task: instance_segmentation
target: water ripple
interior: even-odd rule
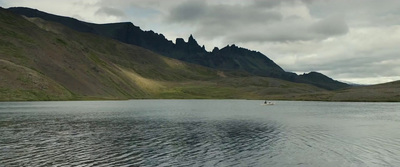
[[[36,111],[41,107],[34,107],[35,112],[0,112],[0,166],[181,166],[355,166],[395,166],[400,164],[400,133],[391,129],[398,126],[398,121],[383,120],[380,116],[375,113],[361,117],[359,112],[343,112],[338,112],[338,116],[331,112],[308,111],[294,112],[300,106],[294,106],[289,112],[272,108],[254,108],[254,113],[241,114],[244,110],[240,105],[236,106],[237,110],[217,110],[204,114],[202,110],[189,110],[185,108],[167,110],[158,108],[145,110],[150,106],[138,109],[130,105],[120,108],[121,103],[114,107],[103,106],[100,112],[97,108],[84,106],[71,108],[64,106],[54,107],[51,102],[50,112]],[[398,114],[391,109],[389,113],[384,113],[387,118],[390,113]],[[67,112],[54,112],[54,108]],[[354,114],[358,115],[356,120],[348,118],[355,118]],[[288,103],[289,106],[299,103]],[[18,106],[13,109],[22,110]],[[1,107],[5,110],[11,107]],[[375,114],[377,120],[372,120]],[[30,108],[24,105],[23,109]],[[81,108],[81,112],[75,111]],[[265,109],[271,110],[265,113]],[[250,103],[246,101],[241,103]]]

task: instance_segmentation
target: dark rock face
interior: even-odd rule
[[[250,50],[232,45],[220,49],[216,47],[212,52],[206,51],[204,46],[200,46],[191,34],[186,43],[181,37],[176,39],[175,44],[171,41],[167,40],[164,35],[156,33],[152,31],[144,31],[131,23],[96,24],[84,22],[71,18],[53,15],[33,9],[27,8],[8,8],[12,12],[29,17],[38,17],[48,21],[57,22],[77,31],[95,34],[114,39],[125,43],[139,46],[168,57],[217,69],[247,72],[254,75],[277,78],[290,81],[310,84],[330,90],[348,87],[349,85],[336,81],[322,74],[311,73],[306,75],[297,75],[293,73],[286,72],[278,65],[266,56],[259,52]]]

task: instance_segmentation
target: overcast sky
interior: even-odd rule
[[[215,46],[221,48],[227,45],[233,44],[253,50],[259,51],[266,55],[287,71],[302,73],[312,71],[317,71],[325,74],[337,80],[363,84],[372,84],[400,80],[400,0],[263,0],[107,0],[0,0],[0,5],[4,8],[19,6],[35,8],[47,12],[60,15],[73,17],[85,21],[98,23],[123,22],[129,21],[145,30],[151,30],[163,34],[170,40],[175,41],[176,37],[188,38],[191,33],[201,45],[205,45],[207,50],[212,50]]]

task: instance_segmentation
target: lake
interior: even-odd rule
[[[262,106],[263,101],[251,100],[131,100],[127,101],[90,101],[68,102],[0,102],[0,166],[164,166],[333,166],[400,166],[400,103],[356,103],[334,102],[305,102],[275,101],[275,105]]]

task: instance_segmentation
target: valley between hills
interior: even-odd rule
[[[334,80],[317,72],[302,75],[298,75],[285,71],[261,53],[232,45],[221,49],[217,48],[210,52],[205,51],[204,47],[200,47],[191,35],[186,43],[183,39],[178,39],[175,43],[159,40],[162,35],[151,32],[140,32],[136,29],[129,28],[140,33],[142,40],[133,40],[136,36],[131,36],[128,40],[124,41],[125,36],[117,33],[123,27],[132,24],[120,24],[104,26],[75,21],[73,25],[81,24],[90,28],[91,32],[79,31],[73,27],[66,26],[62,21],[50,21],[45,18],[22,15],[14,10],[0,8],[0,101],[32,101],[55,100],[113,100],[136,99],[258,99],[281,100],[349,101],[384,101],[396,102],[400,101],[400,81],[378,85],[354,87]],[[153,42],[147,40],[150,36],[154,37]],[[35,13],[40,11],[28,10]]]

